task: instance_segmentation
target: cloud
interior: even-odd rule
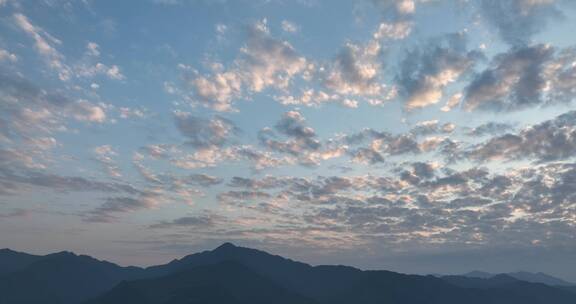
[[[182,156],[174,157],[170,158],[170,163],[180,168],[187,169],[196,169],[210,167],[214,167],[228,161],[238,160],[235,149],[230,147],[226,147],[224,148],[216,146],[211,146],[204,148],[202,148]]]
[[[92,78],[98,75],[102,75],[106,76],[111,79],[116,80],[122,80],[126,78],[122,73],[117,65],[109,66],[99,62],[92,65],[87,65],[90,63],[84,63],[74,67],[75,76],[80,77]]]
[[[106,118],[106,114],[103,108],[97,105],[95,105],[90,102],[86,100],[79,100],[69,105],[70,113],[76,120],[83,121],[99,123],[105,122]]]
[[[384,50],[383,43],[392,40],[403,39],[410,34],[412,24],[408,22],[399,22],[395,23],[381,23],[371,39],[365,43],[346,42],[334,59],[319,65],[317,69],[307,70],[309,75],[303,79],[310,81],[319,81],[323,88],[319,89],[307,88],[301,90],[300,96],[292,93],[274,97],[284,105],[320,106],[325,103],[336,103],[349,108],[357,108],[360,100],[365,101],[372,105],[380,105],[396,96],[396,88],[387,86],[384,82],[382,60],[382,54]]]
[[[41,188],[51,190],[58,193],[81,192],[121,193],[133,195],[141,194],[140,190],[129,184],[116,182],[105,182],[94,180],[79,176],[64,176],[31,169],[15,168],[19,171],[9,169],[9,165],[13,165],[14,160],[13,157],[19,154],[4,155],[4,151],[0,150],[0,162],[3,168],[0,172],[0,184],[4,185],[11,190],[3,195],[16,194],[28,190],[36,188]]]
[[[294,111],[290,111],[285,113],[280,121],[275,125],[275,129],[282,134],[291,137],[305,141],[307,141],[316,136],[315,131],[311,128],[305,125],[305,119],[300,112]],[[317,145],[313,143],[307,145],[315,148]]]
[[[265,192],[259,191],[251,191],[245,190],[241,191],[231,190],[232,191],[227,191],[219,194],[218,197],[219,201],[224,202],[250,201],[257,200],[265,200],[271,198],[271,195]]]
[[[285,32],[290,33],[295,33],[299,31],[300,30],[299,26],[292,22],[287,20],[283,20],[281,23],[282,30]]]
[[[415,49],[408,53],[402,63],[399,74],[396,78],[400,93],[405,99],[405,109],[409,111],[430,106],[437,103],[442,99],[445,87],[459,79],[462,75],[471,70],[475,63],[482,55],[476,51],[467,51],[465,48],[465,38],[462,34],[458,33],[445,36],[438,42],[431,43],[424,48]]]
[[[194,174],[187,176],[185,179],[186,182],[193,185],[197,185],[207,187],[220,184],[223,182],[223,179],[218,177],[211,176],[206,174]]]
[[[152,190],[150,191],[146,191],[135,197],[126,197],[122,196],[116,197],[110,197],[105,199],[105,203],[98,207],[84,214],[84,220],[89,222],[106,223],[118,220],[118,214],[128,213],[154,208],[163,200],[161,191],[157,190]]]
[[[176,111],[174,114],[175,124],[180,133],[188,139],[187,143],[193,147],[199,149],[214,147],[221,147],[228,143],[232,136],[239,131],[233,122],[225,118],[219,116],[215,116],[209,119],[201,117],[194,116],[190,113],[186,112]]]
[[[61,80],[65,81],[70,79],[72,73],[70,69],[64,62],[64,56],[56,50],[53,44],[60,45],[61,41],[57,39],[41,28],[33,25],[27,17],[20,13],[15,13],[13,17],[17,26],[31,37],[35,43],[34,45],[36,50],[45,60],[49,67],[57,71],[60,79]]]
[[[411,134],[418,136],[436,134],[447,134],[451,133],[455,130],[456,126],[452,123],[447,123],[441,124],[436,120],[430,120],[428,121],[423,121],[416,124],[410,131]]]
[[[396,19],[402,19],[410,17],[411,15],[415,13],[417,0],[372,0],[375,6],[381,10],[385,18]]]
[[[213,167],[227,163],[235,163],[244,164],[255,170],[259,170],[276,167],[289,164],[295,164],[294,157],[280,156],[271,152],[260,149],[251,145],[239,145],[219,146],[214,145],[206,147],[194,149],[196,150],[190,153],[171,148],[171,151],[162,151],[162,159],[168,159],[170,163],[177,167],[185,169],[195,169]]]
[[[186,77],[186,81],[195,94],[190,98],[196,102],[219,111],[232,111],[234,100],[242,98],[249,98],[252,94],[261,92],[268,88],[286,90],[294,77],[307,71],[310,67],[306,59],[298,54],[291,44],[285,41],[274,38],[268,28],[266,19],[265,19],[250,26],[247,31],[247,39],[238,56],[229,69],[223,70],[222,65],[217,63],[213,65],[217,69],[210,75],[199,75],[196,71],[191,75]]]
[[[150,228],[156,229],[179,228],[204,229],[211,228],[215,227],[217,223],[224,219],[223,217],[212,214],[206,215],[190,216],[182,217],[178,218],[171,221],[163,221],[156,224],[150,225]]]
[[[561,10],[557,5],[559,1],[553,0],[512,0],[508,1],[490,0],[480,0],[480,10],[482,15],[490,26],[496,29],[501,39],[510,44],[515,45],[526,45],[534,35],[542,31],[550,21],[557,19],[562,16]]]
[[[136,152],[133,156],[132,164],[146,183],[146,187],[155,189],[163,200],[183,202],[189,205],[194,205],[198,197],[205,196],[204,190],[223,183],[223,179],[218,177],[202,173],[197,173],[182,175],[169,172],[158,172],[147,164],[145,155]],[[174,163],[172,164],[189,169],[198,159],[182,161],[186,164]],[[195,169],[203,166],[196,164]]]
[[[279,134],[286,136],[290,140],[284,141],[279,141],[273,138],[276,136],[273,130],[269,128],[265,128],[259,132],[259,139],[261,144],[274,151],[286,153],[296,156],[302,153],[320,150],[321,144],[319,140],[318,140],[314,129],[305,125],[305,119],[298,111],[289,111],[284,114],[280,121],[278,121],[274,128]]]
[[[576,94],[574,87],[576,80],[576,52],[573,48],[557,49],[549,45],[539,44],[530,46],[514,47],[508,51],[495,56],[488,68],[476,76],[468,85],[465,90],[465,101],[464,108],[469,111],[475,110],[494,111],[515,111],[533,107],[551,105],[571,102]]]
[[[0,219],[7,219],[24,217],[29,216],[31,212],[29,210],[21,209],[17,209],[7,213],[0,213]],[[1,190],[0,193],[1,195]]]
[[[419,154],[421,150],[414,134],[401,134],[395,135],[385,132],[381,132],[371,129],[365,129],[360,132],[343,136],[340,140],[351,146],[348,150],[349,154],[354,162],[360,163],[371,164],[381,163],[385,162],[387,156],[391,156],[409,154]],[[365,144],[368,140],[368,146],[356,148],[352,147]]]
[[[166,144],[156,144],[152,145],[148,145],[141,148],[140,149],[141,152],[155,159],[163,159],[168,157],[170,153],[170,151],[174,149],[175,148],[171,146]]]
[[[126,77],[122,73],[120,68],[116,65],[108,65],[100,62],[100,57],[101,53],[100,46],[94,42],[87,42],[86,49],[84,55],[80,61],[72,65],[71,68],[74,73],[74,76],[80,78],[92,78],[101,75],[113,80],[124,80]]]
[[[73,100],[57,91],[51,92],[38,87],[27,79],[4,70],[0,70],[0,79],[2,83],[0,86],[0,93],[5,101],[0,109],[5,113],[10,113],[14,120],[23,119],[45,119],[49,117],[54,119],[70,117],[81,121],[98,122],[105,122],[106,116],[104,109],[100,106],[83,99]],[[21,131],[33,125],[22,122],[21,124],[13,123],[13,126],[21,125],[26,127],[19,128]],[[47,127],[50,122],[46,121],[43,127]],[[39,121],[38,124],[42,125]]]
[[[239,159],[244,159],[251,163],[255,170],[260,170],[268,168],[273,168],[278,167],[283,165],[292,164],[296,161],[289,157],[279,157],[268,151],[261,151],[254,147],[243,145],[245,146],[240,146],[235,149],[234,153],[239,156]]]
[[[347,147],[338,144],[328,145],[323,145],[313,128],[306,125],[305,119],[299,111],[287,111],[273,128],[265,128],[259,131],[258,138],[261,145],[274,152],[287,154],[291,157],[296,159],[299,164],[306,166],[315,166],[319,165],[321,161],[339,157],[345,154]]]
[[[72,99],[59,91],[48,90],[37,86],[29,80],[15,73],[0,68],[0,110],[0,141],[7,150],[17,151],[21,154],[19,158],[21,162],[27,159],[34,160],[35,167],[43,166],[41,161],[46,160],[49,148],[58,146],[59,144],[54,137],[55,133],[66,131],[70,121],[79,121],[89,123],[104,123],[106,119],[106,112],[102,105],[93,103],[82,99]],[[28,167],[33,162],[27,160]]]
[[[413,25],[412,22],[404,21],[393,23],[381,23],[376,31],[373,35],[374,39],[378,40],[385,39],[389,39],[398,40],[403,39],[409,36],[412,30]]]
[[[480,144],[470,151],[466,153],[469,158],[480,161],[495,160],[507,160],[530,159],[542,162],[546,162],[559,160],[568,159],[574,156],[576,152],[576,112],[572,111],[561,115],[553,119],[525,128],[516,133],[509,133],[489,139],[487,142]]]
[[[306,69],[307,63],[306,59],[300,56],[288,42],[278,40],[270,36],[265,20],[250,27],[248,40],[246,46],[240,50],[243,55],[240,65],[244,67],[246,72],[245,76],[248,81],[249,89],[255,92],[259,92],[269,86],[283,89],[288,87],[292,77],[302,72]]]
[[[382,68],[380,59],[381,53],[381,44],[376,40],[372,40],[365,45],[360,45],[349,42],[345,44],[336,57],[325,69],[323,80],[325,87],[339,94],[357,96],[370,96],[374,97],[384,95],[385,86],[381,82],[381,78],[380,73]]]
[[[544,74],[545,66],[552,58],[554,50],[551,46],[540,44],[533,46],[514,48],[508,52],[496,56],[492,61],[489,68],[478,75],[466,88],[465,106],[466,110],[476,110],[511,111],[541,104],[542,100],[542,94],[548,85]]]
[[[345,245],[362,244],[372,247],[384,243],[400,251],[412,248],[446,248],[466,246],[472,244],[492,248],[530,244],[536,239],[558,244],[569,243],[571,239],[562,237],[571,229],[573,198],[572,186],[575,174],[574,164],[553,163],[525,168],[515,168],[502,173],[491,172],[484,168],[474,168],[458,171],[433,163],[417,162],[398,166],[396,170],[377,175],[297,177],[293,176],[268,176],[260,178],[234,177],[228,185],[242,190],[222,192],[219,197],[237,213],[240,209],[251,216],[227,222],[227,233],[233,233],[249,238],[268,237],[281,241],[286,235],[314,244],[337,248]],[[287,223],[269,227],[270,219],[276,219]],[[251,229],[232,228],[236,225],[248,225]]]
[[[95,160],[100,163],[108,175],[113,178],[118,178],[122,177],[120,170],[113,159],[118,153],[109,145],[102,145],[94,148]]]
[[[441,109],[441,111],[445,112],[449,112],[450,111],[454,108],[458,106],[461,102],[463,95],[463,94],[459,92],[454,94],[446,101],[446,103]]]
[[[64,55],[57,50],[57,46],[61,45],[63,42],[56,38],[40,27],[35,25],[24,15],[18,12],[13,15],[16,25],[33,39],[35,48],[38,53],[44,60],[49,67],[57,72],[60,80],[65,81],[69,81],[74,77],[84,77],[91,78],[97,75],[104,75],[113,80],[123,80],[125,77],[117,65],[113,65],[109,66],[97,61],[100,54],[100,46],[94,42],[89,42],[86,46],[86,52],[83,60],[75,64],[68,64]],[[12,61],[17,60],[14,54],[4,54]],[[2,52],[0,52],[0,62],[2,58]]]
[[[418,184],[422,181],[432,179],[435,175],[435,168],[433,164],[426,163],[420,162],[416,162],[411,164],[411,170],[407,171],[403,171],[400,178],[404,181],[406,181],[414,185]]]
[[[507,123],[495,122],[487,122],[476,127],[469,129],[466,135],[475,137],[479,137],[489,135],[498,135],[514,129],[513,125]]]
[[[228,71],[215,74],[209,78],[205,76],[200,76],[190,80],[189,83],[194,91],[194,97],[201,104],[219,111],[231,111],[233,99],[241,98],[243,84],[240,75],[233,71]]]
[[[18,60],[18,56],[4,49],[1,49],[0,47],[0,62],[6,61],[13,62],[19,61]]]
[[[546,104],[565,103],[572,102],[576,94],[576,48],[571,47],[569,48],[557,50],[555,59],[547,64],[543,72],[543,77],[546,81],[546,85],[543,90],[547,95]]]
[[[352,108],[358,108],[358,101],[353,99],[345,98],[337,94],[330,94],[322,90],[308,89],[304,89],[299,96],[297,95],[285,95],[275,96],[274,99],[278,101],[284,105],[299,105],[311,107],[318,107],[326,103],[334,103],[339,104],[345,107]]]

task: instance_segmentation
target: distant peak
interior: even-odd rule
[[[232,243],[228,242],[227,242],[225,243],[224,243],[215,249],[216,250],[220,251],[221,250],[228,250],[238,248],[237,246]]]
[[[74,253],[69,251],[60,251],[55,253],[49,254],[49,256],[56,257],[74,257],[78,256]]]

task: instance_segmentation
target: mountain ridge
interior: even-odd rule
[[[117,303],[160,304],[209,304],[287,303],[342,304],[355,303],[362,304],[381,303],[414,304],[420,303],[437,304],[469,303],[474,304],[538,304],[542,303],[567,304],[576,303],[576,291],[571,288],[557,288],[543,284],[526,282],[504,274],[485,279],[456,276],[439,277],[403,274],[384,270],[361,270],[353,267],[340,265],[324,265],[314,266],[256,249],[237,246],[231,243],[225,243],[214,249],[191,254],[164,264],[144,268],[134,267],[124,267],[88,256],[65,251],[33,258],[37,259],[20,270],[0,277],[0,304],[113,304]],[[235,282],[251,291],[245,293],[236,288]],[[555,302],[545,302],[551,298]],[[257,292],[260,285],[261,295]],[[228,277],[237,278],[231,281]]]
[[[533,272],[521,271],[502,273],[492,273],[481,271],[476,270],[459,275],[462,276],[476,278],[491,278],[500,275],[504,274],[517,279],[528,282],[536,283],[540,283],[552,286],[576,286],[576,284],[572,283],[560,278],[541,272]]]

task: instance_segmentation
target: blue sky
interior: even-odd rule
[[[232,1],[154,0],[146,1],[30,1],[0,0],[0,247],[39,253],[70,250],[125,264],[150,265],[229,241],[260,248],[313,263],[337,263],[415,273],[520,270],[543,271],[576,280],[576,273],[563,266],[574,262],[576,217],[576,114],[573,102],[576,92],[576,51],[571,30],[576,27],[574,4],[560,0],[492,0]]]

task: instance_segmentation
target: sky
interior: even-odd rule
[[[315,264],[345,264],[367,269],[383,269],[411,273],[460,273],[470,271],[541,271],[576,281],[576,252],[576,35],[576,5],[570,0],[385,0],[331,1],[309,0],[146,0],[138,1],[0,0],[0,247],[40,254],[68,250],[125,265],[155,265],[229,241]]]

